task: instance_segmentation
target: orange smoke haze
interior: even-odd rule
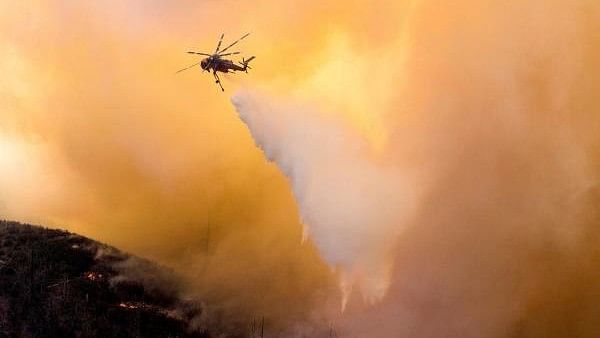
[[[368,306],[355,297],[341,325],[358,337],[496,337],[547,336],[578,328],[584,338],[599,330],[590,320],[597,312],[597,273],[598,217],[594,208],[597,191],[600,70],[600,7],[595,0],[455,1],[445,3],[425,0],[381,1],[211,1],[31,1],[0,1],[0,211],[0,217],[62,227],[157,260],[185,273],[213,312],[230,317],[226,324],[213,318],[212,325],[243,327],[255,316],[265,316],[271,325],[293,331],[284,336],[311,337],[309,321],[325,324],[322,316],[339,311],[338,276],[344,273],[327,265],[321,239],[301,243],[303,227],[294,193],[299,189],[286,179],[275,164],[267,162],[253,139],[262,129],[250,130],[240,121],[229,98],[237,91],[266,93],[259,101],[260,110],[277,114],[282,100],[310,108],[317,120],[330,118],[369,149],[365,167],[397,169],[410,184],[410,199],[417,209],[382,226],[361,220],[378,214],[377,203],[359,218],[350,213],[342,216],[360,220],[361,230],[380,229],[371,248],[381,249],[383,283],[375,282],[381,303]],[[200,68],[175,75],[175,71],[198,60],[185,51],[211,52],[223,31],[227,43],[247,32],[253,33],[236,47],[245,56],[257,55],[249,74],[223,76],[224,94]],[[331,177],[353,165],[355,157],[327,162]],[[312,163],[310,174],[321,178],[321,168]],[[582,303],[593,310],[570,313]],[[331,202],[343,181],[323,200]],[[377,185],[389,190],[396,186],[378,180]],[[560,321],[562,330],[549,328]],[[371,189],[368,176],[362,183]]]

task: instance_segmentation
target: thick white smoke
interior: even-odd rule
[[[321,114],[315,108],[297,103],[284,103],[270,97],[249,91],[241,91],[232,100],[241,118],[247,125],[258,146],[262,148],[268,159],[276,163],[290,181],[305,228],[305,232],[317,245],[326,261],[332,266],[341,269],[342,290],[347,296],[353,284],[357,284],[366,298],[371,301],[379,300],[388,288],[391,269],[391,258],[395,242],[411,212],[414,197],[407,179],[396,167],[386,166],[378,161],[368,142],[363,136],[341,121]]]

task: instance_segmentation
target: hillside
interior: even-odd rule
[[[114,248],[65,231],[48,229],[12,222],[0,221],[0,337],[212,337],[208,331],[191,324],[198,322],[202,311],[199,302],[183,300],[179,292],[178,281],[172,272],[142,259],[125,254]]]

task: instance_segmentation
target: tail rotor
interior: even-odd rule
[[[244,72],[245,70],[246,74],[248,69],[253,69],[248,65],[254,58],[255,60],[255,56],[251,56],[250,58],[246,60],[247,59],[242,58],[242,62],[241,63],[244,68]]]

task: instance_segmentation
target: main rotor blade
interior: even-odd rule
[[[219,54],[219,56],[226,56],[240,54],[240,52],[238,51],[234,52],[232,52],[224,54]]]
[[[195,66],[200,64],[202,62],[198,62],[196,63],[195,63],[191,65],[179,70],[176,72],[174,73],[176,74],[191,68]]]
[[[205,53],[190,51],[189,51],[186,53],[193,54],[207,56],[211,57],[210,56],[212,55]]]
[[[228,46],[219,52],[219,54],[224,52],[231,47],[240,41],[245,38],[249,35],[251,34],[249,33],[246,34]]]
[[[222,33],[222,34],[219,41],[215,51],[214,53],[217,54],[219,51],[219,49],[222,43],[224,37],[224,33]]]

